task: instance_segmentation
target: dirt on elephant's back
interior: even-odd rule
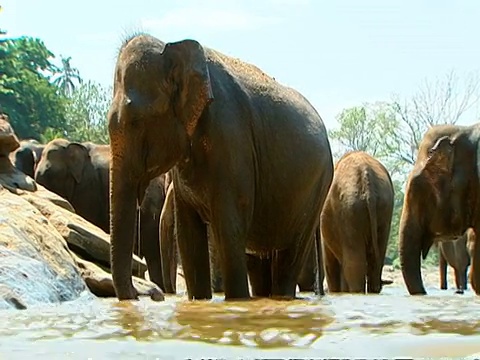
[[[136,302],[85,298],[57,305],[2,312],[2,326],[0,330],[0,358],[100,358],[104,359],[163,358],[289,358],[430,357],[434,356],[468,358],[480,353],[480,300],[468,289],[463,296],[454,294],[453,276],[449,276],[450,290],[438,291],[438,270],[434,268],[422,271],[429,296],[408,296],[400,271],[385,267],[383,278],[395,282],[383,288],[381,295],[328,295],[318,299],[310,293],[300,293],[301,299],[292,301],[254,300],[243,302],[225,302],[220,295],[209,301],[187,301],[183,277],[179,274],[177,283],[178,295],[166,295],[166,302],[157,303],[145,297]]]

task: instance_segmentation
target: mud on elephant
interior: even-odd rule
[[[38,183],[61,196],[70,202],[78,214],[107,233],[110,232],[109,188],[110,184],[110,145],[100,145],[89,142],[82,143],[74,142],[63,139],[54,139],[46,145],[41,160],[36,168],[35,178]],[[163,281],[161,271],[159,239],[159,218],[165,197],[164,182],[164,176],[153,178],[146,190],[146,194],[137,215],[139,223],[135,236],[134,250],[136,254],[146,259],[150,279],[163,289]]]
[[[171,170],[175,191],[175,215],[177,243],[181,257],[189,298],[203,299],[212,298],[206,223],[210,226],[219,252],[226,299],[250,298],[246,274],[249,273],[254,296],[294,297],[297,279],[306,255],[313,245],[313,236],[324,200],[332,178],[333,167],[330,146],[323,121],[311,104],[298,92],[279,83],[256,67],[203,46],[193,40],[165,43],[151,36],[142,34],[128,39],[121,48],[115,69],[114,96],[109,114],[109,130],[112,156],[111,203],[112,219],[111,236],[113,276],[118,299],[138,298],[131,280],[131,258],[136,204],[142,201],[145,188],[153,177]],[[253,263],[245,260],[246,250],[256,254]]]
[[[456,286],[456,293],[463,294],[467,287],[467,272],[470,265],[470,257],[467,248],[467,232],[462,237],[454,241],[446,241],[438,243],[439,257],[440,287],[443,291],[447,289],[447,269],[449,264],[454,269]]]
[[[471,263],[470,274],[472,286],[480,283],[480,268],[477,264],[480,260],[480,247],[474,246],[476,238],[475,234],[480,230],[479,193],[479,156],[480,125],[467,126],[439,125],[431,128],[426,132],[420,145],[416,161],[407,183],[399,233],[399,246],[402,271],[405,283],[410,294],[426,294],[421,274],[420,259],[425,259],[431,246],[435,243],[460,238],[469,228],[473,235],[466,242],[471,245]],[[479,289],[473,289],[478,293]]]
[[[346,154],[338,161],[335,167],[334,176],[321,216],[321,225],[326,276],[329,292],[341,292],[380,293],[383,283],[381,278],[390,230],[394,201],[394,192],[392,183],[389,173],[380,162],[364,152],[354,151]]]

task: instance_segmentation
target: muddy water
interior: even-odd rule
[[[259,300],[247,302],[225,302],[220,298],[205,302],[187,302],[185,296],[169,296],[164,303],[155,303],[146,298],[136,302],[122,302],[93,299],[88,296],[62,305],[37,307],[22,311],[4,311],[0,313],[0,358],[71,359],[122,359],[257,358],[400,357],[449,357],[480,358],[480,298],[468,291],[463,295],[454,295],[453,290],[443,291],[428,288],[429,296],[411,298],[401,286],[385,287],[381,295],[329,295],[317,299],[307,294],[299,294],[305,299],[286,302]]]

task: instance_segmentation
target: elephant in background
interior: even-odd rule
[[[455,240],[463,236],[469,228],[475,240],[475,235],[480,229],[479,204],[479,153],[480,125],[471,126],[439,125],[431,127],[425,134],[420,145],[416,161],[407,183],[399,233],[399,246],[402,271],[405,283],[410,294],[426,294],[421,275],[420,258],[425,259],[431,246],[435,243]],[[480,259],[477,247],[471,254],[471,280],[478,285],[480,278],[480,267],[476,264]]]
[[[473,290],[474,290],[477,295],[480,295],[480,285],[478,273],[478,259],[480,258],[480,247],[478,244],[477,237],[473,228],[468,228],[464,235],[466,238],[467,251],[471,259],[476,259],[477,261],[472,263],[470,267],[469,275],[469,279]]]
[[[251,281],[253,296],[295,297],[296,283],[306,256],[312,248],[315,230],[333,174],[332,156],[326,129],[320,116],[311,104],[298,92],[279,83],[256,67],[203,46],[194,40],[165,43],[149,35],[141,34],[129,38],[120,49],[114,73],[114,96],[108,116],[110,141],[112,149],[111,210],[112,223],[111,234],[112,274],[118,299],[135,299],[139,296],[131,280],[131,262],[136,203],[141,202],[149,181],[156,176],[171,171],[174,186],[176,237],[186,282],[189,299],[208,299],[212,298],[207,229],[210,225],[221,260],[220,266],[227,300],[250,298],[248,275]],[[244,255],[247,251],[256,255],[248,263]]]
[[[110,171],[110,145],[100,145],[89,142],[81,143],[73,142],[63,139],[54,139],[46,145],[41,159],[36,169],[35,181],[69,201],[78,214],[107,233],[110,233],[109,185]],[[161,265],[159,239],[159,218],[165,197],[164,184],[164,176],[152,179],[147,189],[146,195],[137,214],[139,221],[138,227],[135,233],[135,254],[145,258],[150,278],[155,283],[163,290],[163,280],[161,272]]]
[[[454,241],[446,241],[438,243],[439,257],[440,283],[440,289],[445,290],[448,288],[447,283],[447,269],[448,265],[454,268],[455,273],[456,293],[463,294],[467,287],[467,272],[470,265],[470,257],[467,248],[467,232],[462,237]]]
[[[377,160],[365,152],[353,151],[344,155],[338,161],[335,167],[333,180],[321,216],[321,230],[324,247],[324,257],[326,276],[329,292],[380,293],[383,283],[381,278],[390,230],[394,203],[394,190],[390,176],[386,168]]]
[[[20,141],[20,147],[12,153],[10,155],[11,160],[16,168],[33,179],[35,175],[35,170],[42,156],[45,145],[40,143],[36,140],[32,139],[29,139]]]

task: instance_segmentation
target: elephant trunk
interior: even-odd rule
[[[413,217],[409,215],[408,209],[404,209],[402,216],[399,234],[399,245],[400,259],[403,277],[408,290],[411,295],[419,295],[426,294],[423,284],[420,265],[422,250],[422,234]]]
[[[118,164],[112,163],[110,196],[111,210],[111,235],[110,239],[111,245],[111,265],[112,277],[117,297],[120,300],[137,299],[137,292],[133,286],[132,279],[132,257],[136,225],[137,211],[137,192],[138,184],[131,180],[128,172],[124,170],[118,169]]]

